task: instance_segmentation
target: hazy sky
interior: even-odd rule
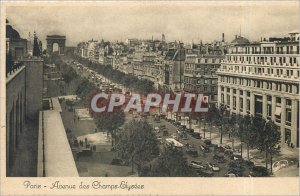
[[[184,4],[179,2],[144,2],[140,3],[128,2],[120,2],[116,3],[110,2],[102,3],[98,3],[96,7],[91,7],[90,4],[81,4],[85,6],[46,6],[48,5],[27,7],[21,6],[17,6],[7,7],[6,14],[9,21],[20,34],[23,38],[27,38],[29,32],[36,31],[43,43],[43,47],[46,47],[45,41],[46,35],[57,34],[67,35],[67,45],[74,46],[81,41],[86,41],[90,39],[121,40],[125,41],[126,38],[146,38],[150,39],[152,37],[160,39],[163,32],[165,34],[167,41],[180,40],[189,42],[202,40],[205,42],[215,40],[220,40],[222,32],[225,32],[225,41],[230,41],[234,39],[234,35],[239,34],[241,28],[241,35],[251,40],[260,40],[261,37],[280,36],[287,36],[288,33],[299,29],[299,6],[297,1],[289,2],[271,2],[265,3],[249,1],[241,3],[235,2],[211,2],[185,2]]]

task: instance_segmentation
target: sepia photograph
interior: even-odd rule
[[[11,185],[1,185],[1,189],[30,191],[36,189],[45,191],[74,190],[81,189],[76,194],[85,195],[84,189],[108,189],[114,194],[113,190],[127,190],[118,194],[147,194],[160,192],[150,192],[152,182],[158,177],[157,188],[170,179],[180,182],[193,182],[181,188],[191,187],[187,195],[201,195],[197,180],[211,182],[208,194],[215,195],[213,181],[218,180],[219,185],[234,182],[231,192],[220,192],[224,195],[243,194],[251,195],[255,193],[238,187],[239,182],[266,182],[260,190],[266,195],[281,182],[287,184],[279,195],[299,195],[299,189],[294,189],[299,177],[299,23],[299,1],[153,1],[104,1],[90,2],[35,2],[23,3],[11,2],[1,3],[1,176],[7,180],[20,180],[17,190]],[[178,195],[173,190],[174,185],[162,188],[164,194]],[[72,176],[77,182],[54,180]],[[51,177],[52,182],[46,182],[44,177]],[[108,183],[110,179],[117,180],[113,185]],[[82,177],[91,177],[85,182]],[[287,186],[292,186],[290,194]]]

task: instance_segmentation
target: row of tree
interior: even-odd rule
[[[241,116],[243,115],[230,114],[230,112],[223,104],[219,108],[213,107],[209,108],[209,111],[205,117],[205,120],[210,123],[214,123],[218,126],[220,133],[220,144],[222,144],[223,134],[228,133],[230,137],[237,137],[241,142],[241,156],[243,144],[246,144],[247,150],[247,157],[249,161],[249,148],[254,149],[254,148],[266,153],[266,169],[268,162],[268,157],[270,154],[271,162],[272,167],[272,157],[275,153],[279,152],[280,148],[279,144],[281,138],[281,134],[277,125],[272,120],[268,120],[256,115],[256,116],[249,115]]]
[[[154,83],[151,81],[144,79],[140,79],[137,77],[133,75],[129,75],[122,72],[118,70],[114,69],[109,65],[105,65],[98,63],[93,62],[87,59],[76,56],[71,57],[74,58],[79,62],[107,78],[113,82],[121,84],[127,88],[131,89],[143,94],[146,94],[154,91]]]

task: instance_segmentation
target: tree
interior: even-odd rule
[[[220,105],[220,107],[216,109],[217,113],[216,111],[216,123],[218,127],[219,125],[220,129],[220,144],[222,144],[223,134],[224,132],[228,130],[228,126],[229,112],[228,113],[227,109],[225,105]]]
[[[95,89],[94,83],[93,85],[89,80],[85,79],[83,79],[83,80],[78,86],[76,90],[76,94],[85,102],[89,101],[87,99],[89,94],[90,95]]]
[[[148,168],[150,168],[145,170],[149,173],[144,173],[145,176],[160,177],[179,177],[186,176],[184,177],[192,176],[196,176],[196,174],[194,170],[190,167],[189,166],[186,159],[183,154],[182,150],[177,149],[173,146],[165,146],[160,156],[153,160],[148,167]]]
[[[248,161],[250,159],[249,154],[250,147],[253,147],[256,143],[257,134],[254,122],[253,117],[249,115],[246,115],[242,117],[240,122],[239,125],[239,130],[241,131],[240,136],[241,141],[245,142],[247,146],[247,157]]]
[[[112,141],[112,147],[114,147],[114,142],[116,138],[116,130],[124,124],[125,120],[125,115],[123,111],[115,110],[111,112],[95,113],[93,113],[94,120],[98,129],[101,129],[107,131],[107,133],[111,135]]]
[[[41,54],[41,53],[39,45],[38,40],[36,36],[37,35],[34,35],[34,39],[33,52],[33,56],[39,57]]]
[[[259,119],[257,119],[255,123],[255,124],[257,128],[257,124],[256,122],[259,122],[258,127],[260,128],[255,130],[257,130],[257,148],[262,151],[265,151],[266,155],[266,167],[267,169],[268,160],[268,156],[270,153],[271,157],[271,161],[272,159],[272,155],[276,152],[278,148],[278,144],[280,143],[281,134],[278,127],[273,121],[269,120],[266,121],[266,120],[259,117],[256,117]],[[272,162],[271,164],[271,172],[272,170]]]
[[[117,151],[121,154],[121,157],[130,161],[132,166],[132,174],[134,171],[134,164],[137,165],[139,171],[143,163],[151,161],[154,158],[153,155],[157,155],[159,152],[158,141],[152,127],[145,121],[141,120],[137,121],[133,120],[124,125],[124,126],[120,131],[118,137],[118,142],[116,146]]]

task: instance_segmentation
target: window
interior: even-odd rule
[[[267,106],[267,116],[270,117],[271,117],[272,113],[272,105],[268,103]]]
[[[236,110],[236,96],[233,96],[233,109]]]
[[[230,95],[227,95],[227,105],[230,105]]]
[[[291,108],[286,108],[286,125],[291,126]]]
[[[246,106],[247,104],[246,110],[248,114],[250,111],[250,100],[248,98],[247,101]]]
[[[276,97],[276,104],[281,104],[281,98],[280,97]]]
[[[207,84],[207,80],[205,78],[204,83],[205,84]]]
[[[215,92],[215,87],[211,87],[211,91],[214,92]]]
[[[221,97],[221,103],[224,104],[224,94],[222,92]]]
[[[197,84],[200,84],[201,82],[201,80],[199,78],[197,81]]]
[[[240,104],[239,102],[240,106],[240,112],[244,111],[243,110],[243,98],[240,98],[239,100]]]
[[[204,92],[207,92],[207,87],[204,87]]]

